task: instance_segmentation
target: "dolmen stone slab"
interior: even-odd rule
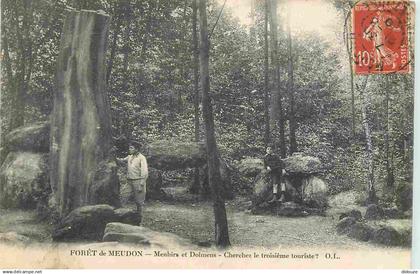
[[[114,241],[124,243],[129,243],[161,248],[192,248],[197,247],[189,240],[181,237],[172,233],[164,232],[158,232],[142,226],[135,226],[121,223],[117,222],[108,223],[104,231],[103,242],[112,242]]]
[[[71,212],[56,225],[52,237],[54,241],[92,240],[97,241],[102,240],[104,231],[107,224],[113,222],[118,222],[138,225],[141,219],[136,210],[125,208],[115,209],[112,206],[105,204],[94,205],[79,207]]]

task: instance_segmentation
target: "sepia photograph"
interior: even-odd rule
[[[1,0],[0,137],[0,269],[227,268],[386,268],[408,269],[411,265],[413,216],[414,49],[415,2],[402,0]]]

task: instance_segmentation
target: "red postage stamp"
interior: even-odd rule
[[[367,1],[356,4],[353,8],[352,14],[353,18],[353,25],[354,45],[353,49],[354,59],[354,72],[357,74],[399,73],[410,73],[409,36],[408,28],[409,24],[409,8],[410,2],[406,1]]]

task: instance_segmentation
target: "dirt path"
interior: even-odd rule
[[[247,247],[257,246],[270,247],[305,246],[330,245],[354,247],[367,246],[373,246],[375,245],[355,241],[345,236],[338,235],[335,231],[335,225],[337,221],[331,217],[313,216],[292,218],[284,217],[252,215],[243,211],[238,211],[232,204],[228,203],[227,208],[230,238],[232,245]],[[147,205],[144,212],[144,225],[152,229],[175,233],[183,237],[191,239],[196,242],[201,242],[206,241],[211,242],[213,238],[213,216],[212,207],[209,202],[204,202],[192,204],[166,204],[159,202],[152,202]]]
[[[226,203],[229,227],[230,239],[233,246],[242,247],[268,247],[335,246],[342,248],[371,248],[382,249],[386,247],[370,243],[357,241],[345,236],[336,234],[335,227],[338,220],[337,206],[327,212],[327,217],[319,216],[297,217],[282,217],[263,215],[252,215],[246,211],[247,203],[246,198],[237,198]],[[213,226],[213,211],[211,201],[199,201],[197,197],[182,193],[183,189],[171,189],[177,200],[171,203],[155,201],[147,202],[144,211],[143,225],[157,231],[171,232],[200,244],[204,245],[212,243],[214,233]],[[14,231],[19,234],[27,236],[35,242],[51,242],[50,232],[52,227],[47,223],[38,221],[34,212],[15,210],[0,210],[0,233]]]

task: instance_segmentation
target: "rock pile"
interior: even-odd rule
[[[403,216],[400,214],[396,214],[396,209],[393,208],[389,209],[384,209],[375,204],[369,204],[363,219],[360,211],[354,209],[340,215],[339,221],[336,227],[337,232],[360,241],[368,241],[389,246],[410,246],[411,242],[411,221],[407,219],[391,220],[386,218],[392,218],[395,216]]]
[[[287,175],[285,176],[286,190],[286,201],[299,205],[299,209],[290,210],[286,204],[282,206],[274,205],[276,214],[284,216],[304,216],[315,213],[320,213],[328,207],[327,198],[328,188],[326,182],[319,176],[324,170],[322,165],[319,159],[311,156],[296,153],[284,160],[285,168]],[[260,170],[254,181],[254,186],[252,202],[252,212],[257,213],[261,213],[266,211],[273,212],[272,205],[266,204],[272,197],[272,184],[267,171],[263,167],[262,161],[247,159],[238,165],[245,173],[250,174],[256,170]]]

